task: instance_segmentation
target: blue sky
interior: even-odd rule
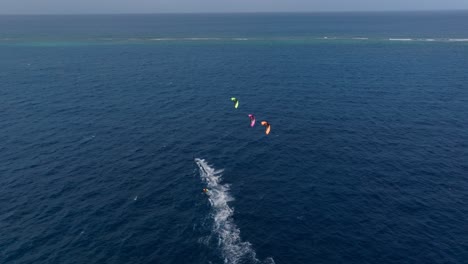
[[[283,12],[306,11],[370,11],[377,10],[381,11],[394,10],[449,10],[468,9],[468,0],[0,0],[0,14],[29,14],[33,13],[48,14],[79,13],[150,13],[173,12]]]

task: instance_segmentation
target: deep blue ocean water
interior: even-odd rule
[[[274,263],[278,264],[331,263],[468,263],[468,65],[468,12],[435,12],[430,13],[215,14],[183,15],[52,16],[0,16],[0,263],[213,263]],[[249,127],[249,113],[272,124],[272,133],[266,137],[263,126]],[[230,100],[232,96],[239,98],[240,106],[236,110]],[[211,192],[209,196],[201,191],[208,187]]]

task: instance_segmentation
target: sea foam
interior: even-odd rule
[[[199,168],[201,178],[209,190],[208,198],[212,208],[211,216],[214,221],[212,229],[212,233],[217,236],[219,245],[221,250],[224,261],[227,264],[252,263],[265,263],[274,264],[275,262],[271,257],[262,262],[256,258],[256,253],[248,241],[242,241],[240,235],[240,230],[235,224],[232,217],[234,209],[230,207],[228,203],[234,199],[229,192],[230,188],[228,184],[221,184],[222,180],[222,170],[217,170],[210,166],[208,164],[205,160],[196,158],[195,161]]]

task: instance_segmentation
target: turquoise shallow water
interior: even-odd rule
[[[467,196],[468,120],[468,57],[466,13],[443,13],[258,14],[117,16],[0,16],[0,141],[0,263],[464,263],[467,258]],[[249,113],[272,124],[272,133],[266,137],[261,126],[249,127]],[[230,99],[233,95],[240,99],[240,107],[234,110]],[[207,186],[213,193],[209,197],[201,192]]]

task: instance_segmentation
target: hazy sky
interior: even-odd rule
[[[172,12],[258,12],[283,11],[287,12],[292,11],[360,11],[383,10],[445,10],[468,9],[468,0],[0,0],[0,14],[10,14],[49,13],[53,14],[68,13],[149,13]]]

